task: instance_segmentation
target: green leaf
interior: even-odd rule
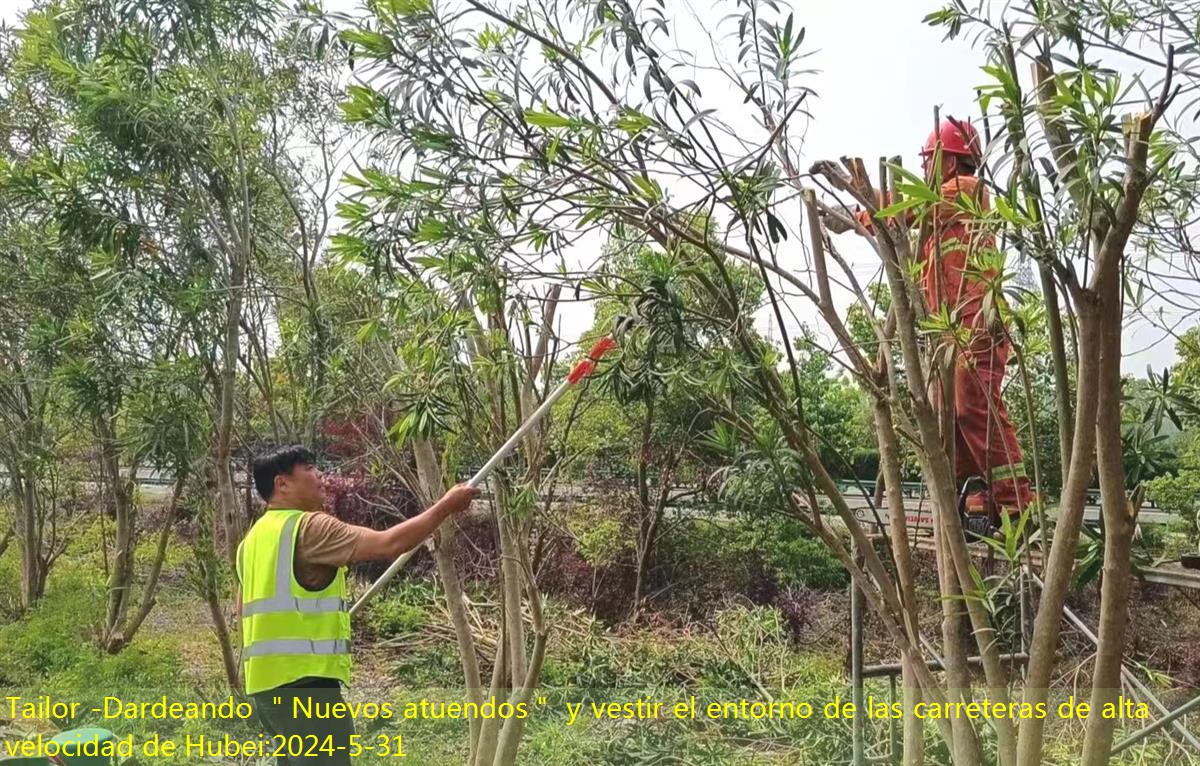
[[[1027,507],[1022,512],[1010,538],[1009,553],[1009,560],[1013,562],[1017,562],[1017,558],[1019,545],[1023,538],[1025,528],[1032,512],[1032,507]]]
[[[395,52],[395,48],[390,38],[380,33],[362,29],[341,30],[339,36],[342,41],[348,44],[354,45],[375,57],[386,57]]]
[[[769,235],[775,244],[787,239],[787,232],[786,228],[769,210],[766,214]]]
[[[410,411],[404,418],[398,421],[389,429],[388,434],[397,447],[403,447],[407,445],[414,435],[416,435],[419,431],[418,417],[416,411]]]
[[[414,130],[412,134],[412,138],[414,145],[424,149],[447,151],[454,149],[454,138],[450,135],[439,131],[427,130]]]
[[[633,182],[642,193],[645,198],[652,202],[659,202],[662,198],[662,191],[660,186],[654,181],[639,175],[632,178]]]
[[[896,187],[900,194],[907,197],[914,197],[923,201],[931,203],[939,203],[942,199],[941,191],[923,183],[898,183]]]
[[[999,540],[986,536],[979,539],[993,549],[1002,556],[1008,557],[1005,545]]]
[[[357,85],[347,86],[348,99],[338,104],[348,122],[368,122],[373,120],[381,113],[386,115],[387,99],[383,95],[368,87]]]
[[[998,196],[995,201],[998,213],[1008,222],[1015,226],[1026,227],[1032,225],[1033,222],[1014,208],[1004,196]]]
[[[905,197],[899,201],[880,210],[876,215],[877,218],[887,218],[892,217],[907,210],[914,208],[925,203],[925,201],[916,197]]]
[[[527,124],[548,129],[555,128],[563,128],[570,127],[572,123],[571,119],[561,115],[546,111],[525,110],[524,114],[524,118]]]
[[[399,16],[408,16],[426,12],[431,9],[431,4],[430,0],[384,0],[388,9],[393,13]]]
[[[638,111],[633,109],[625,109],[621,114],[614,122],[614,127],[629,133],[635,135],[649,128],[654,125],[654,121],[649,117]]]
[[[435,218],[427,218],[421,222],[414,236],[414,240],[421,242],[435,242],[447,239],[450,230],[447,224]]]
[[[378,321],[367,321],[356,333],[355,338],[356,342],[360,343],[365,343],[373,339],[378,336],[380,329]]]

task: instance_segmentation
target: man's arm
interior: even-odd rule
[[[469,509],[471,502],[480,495],[479,489],[462,484],[452,488],[438,501],[419,515],[381,531],[363,529],[353,550],[350,563],[381,560],[390,561],[419,545],[437,529],[446,518]]]

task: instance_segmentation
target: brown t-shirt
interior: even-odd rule
[[[301,585],[310,590],[322,590],[331,583],[338,567],[350,565],[358,540],[368,529],[348,524],[327,513],[306,513],[301,522],[294,567],[296,579]]]

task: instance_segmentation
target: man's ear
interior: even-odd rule
[[[273,496],[277,496],[284,487],[288,478],[287,474],[279,473],[274,478],[274,489]]]

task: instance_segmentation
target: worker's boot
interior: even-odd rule
[[[960,494],[959,511],[967,541],[970,542],[994,535],[998,518],[985,483],[981,477],[970,477],[964,483]],[[980,486],[984,488],[971,490]]]
[[[966,514],[964,521],[964,532],[968,542],[980,541],[986,538],[994,538],[996,532],[997,526],[990,515],[980,514]]]

